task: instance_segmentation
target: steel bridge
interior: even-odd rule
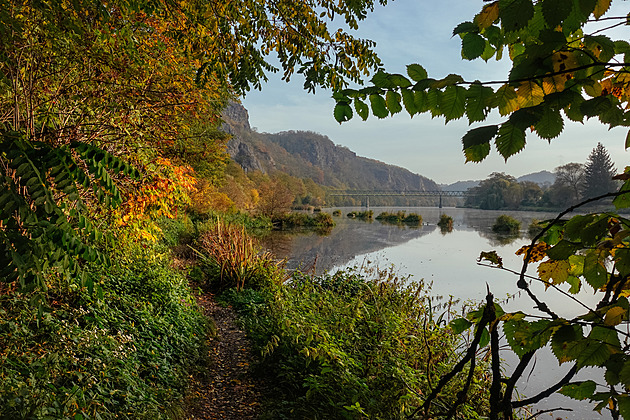
[[[430,196],[439,197],[439,208],[442,208],[442,197],[465,197],[472,194],[470,191],[443,191],[439,190],[423,191],[418,191],[402,190],[398,191],[392,190],[336,190],[331,192],[327,195],[334,196],[343,196],[366,197],[366,203],[369,210],[369,197],[390,196],[421,197],[425,197]]]

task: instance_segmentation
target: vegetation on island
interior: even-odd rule
[[[453,229],[453,222],[454,222],[452,217],[447,215],[448,214],[441,214],[439,220],[437,224],[440,228],[442,233],[447,233],[452,231]]]
[[[508,215],[500,215],[496,220],[492,227],[492,231],[496,233],[503,234],[514,234],[520,231],[521,224],[519,221]]]
[[[354,218],[362,220],[372,220],[373,218],[373,211],[371,210],[367,210],[365,211],[352,211],[347,214],[348,219],[349,218]]]
[[[422,216],[413,212],[408,214],[404,211],[399,211],[395,213],[387,212],[383,212],[379,214],[375,219],[383,223],[396,224],[405,224],[414,226],[418,226],[422,224]]]

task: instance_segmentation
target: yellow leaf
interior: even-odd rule
[[[620,324],[625,316],[627,312],[627,310],[621,307],[617,306],[608,310],[605,315],[604,324],[610,326],[614,326]]]
[[[569,275],[569,271],[571,267],[568,261],[564,260],[557,261],[553,260],[546,260],[548,261],[541,262],[538,268],[538,274],[541,279],[546,283],[547,288],[549,284],[554,284],[558,285],[566,281]]]
[[[483,7],[481,12],[475,16],[474,21],[478,26],[480,30],[483,30],[490,26],[498,19],[499,15],[499,1],[496,1]]]
[[[594,10],[593,9],[593,13],[596,19],[598,19],[605,14],[605,13],[610,7],[612,0],[598,0]]]
[[[522,82],[517,90],[518,100],[520,107],[528,107],[535,106],[543,102],[544,98],[544,91],[539,85],[532,81],[525,81],[527,82]]]
[[[513,87],[506,85],[499,87],[496,93],[496,96],[498,100],[499,112],[501,116],[507,115],[519,109],[519,104],[518,97],[516,91]]]

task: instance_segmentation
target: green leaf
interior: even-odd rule
[[[618,406],[619,412],[622,418],[626,420],[630,419],[630,397],[626,395],[620,395],[616,397]]]
[[[490,341],[490,335],[487,329],[488,328],[484,328],[481,334],[481,336],[479,342],[479,348],[483,348],[483,347],[487,346]]]
[[[488,126],[484,126],[469,130],[462,138],[463,148],[465,150],[471,147],[479,145],[488,144],[496,135],[498,131],[498,125],[492,125]]]
[[[468,21],[461,23],[454,28],[452,36],[458,35],[464,33],[478,32],[479,30],[478,25],[472,22]]]
[[[388,109],[391,113],[393,115],[402,111],[402,107],[400,103],[401,101],[401,95],[394,91],[386,91],[386,97],[385,101]]]
[[[580,105],[580,109],[583,114],[588,117],[592,117],[597,116],[603,113],[609,109],[613,106],[610,99],[605,96],[599,96],[588,100],[587,100]]]
[[[457,74],[449,74],[449,75],[442,79],[434,81],[430,86],[431,88],[438,89],[464,82],[464,80],[462,76]]]
[[[415,92],[407,89],[401,89],[403,104],[407,112],[412,116],[418,112],[415,102]]]
[[[528,107],[519,109],[511,114],[509,118],[510,123],[515,127],[522,130],[525,130],[538,123],[543,117],[544,112],[542,106],[536,106],[534,107]]]
[[[406,77],[400,74],[391,74],[387,77],[391,83],[397,87],[406,88],[410,87],[412,84]]]
[[[334,117],[337,122],[341,123],[347,121],[351,119],[353,115],[352,109],[349,104],[345,103],[337,103],[334,108]]]
[[[607,62],[613,58],[615,54],[615,45],[612,40],[608,37],[604,35],[600,35],[592,36],[586,35],[584,38],[584,42],[586,49],[590,51],[592,55],[598,59],[598,61],[603,63]]]
[[[561,364],[575,359],[574,350],[575,346],[580,346],[580,344],[584,338],[583,335],[582,326],[575,324],[567,324],[560,327],[553,335],[551,342],[551,348],[554,355]]]
[[[498,152],[503,156],[506,161],[511,156],[521,151],[525,146],[525,132],[507,121],[508,122],[503,123],[499,129],[497,138],[496,138],[495,142]]]
[[[371,94],[369,98],[371,104],[372,112],[376,117],[380,118],[384,118],[390,115],[386,105],[385,101],[380,95],[376,94]]]
[[[369,113],[369,109],[368,105],[358,98],[354,98],[354,104],[357,115],[359,115],[363,121],[367,120]]]
[[[614,259],[615,263],[615,267],[620,275],[624,277],[630,275],[630,249],[626,248],[615,249]]]
[[[577,354],[576,360],[578,368],[582,368],[586,366],[602,366],[607,361],[611,354],[608,345],[598,340],[586,340],[584,346],[580,349],[579,354]]]
[[[592,396],[596,389],[596,383],[591,380],[586,380],[588,381],[570,383],[563,386],[558,392],[563,395],[578,400],[584,400]]]
[[[546,254],[553,260],[566,260],[578,250],[582,248],[580,244],[575,244],[563,239],[554,246],[546,251]]]
[[[432,88],[427,92],[426,99],[426,105],[427,109],[431,112],[432,116],[435,117],[441,115],[440,104],[440,98],[442,93],[439,89]]]
[[[452,85],[447,87],[441,97],[440,108],[447,122],[452,120],[461,118],[464,114],[465,110],[466,89],[460,86],[456,86]]]
[[[516,354],[521,358],[527,352],[536,350],[545,346],[551,337],[552,331],[552,321],[548,320],[542,320],[531,322],[523,321],[508,321],[504,323],[504,331],[509,345]]]
[[[416,108],[418,112],[425,112],[428,110],[427,93],[424,91],[414,91],[414,103]]]
[[[505,32],[513,32],[525,28],[530,20],[534,17],[534,7],[531,0],[499,0],[499,16],[502,22],[502,26]]]
[[[372,77],[371,81],[377,88],[388,89],[396,88],[396,86],[390,79],[389,74],[381,70],[380,70]]]
[[[608,280],[607,272],[601,257],[607,254],[601,255],[599,250],[594,249],[588,251],[585,256],[583,274],[586,282],[596,290],[598,290],[606,284]]]
[[[619,195],[613,199],[613,203],[617,209],[630,207],[630,180],[626,180],[618,192],[624,192],[624,194]]]
[[[407,73],[410,78],[414,81],[418,82],[418,81],[426,79],[428,76],[427,72],[421,65],[417,64],[409,64],[411,65],[407,65]]]
[[[554,109],[546,107],[539,122],[535,126],[535,131],[541,138],[550,140],[560,135],[564,127],[564,121],[559,110]]]
[[[484,52],[486,46],[486,42],[483,37],[476,33],[467,33],[462,40],[462,58],[469,60],[475,59],[481,56]]]
[[[494,92],[492,88],[486,87],[478,83],[473,83],[469,88],[466,95],[466,114],[471,125],[473,122],[484,121],[488,114],[490,100],[494,97]]]
[[[559,25],[568,17],[571,12],[573,8],[573,0],[543,0],[542,5],[542,10],[543,16],[549,28],[554,28]]]
[[[465,149],[464,150],[464,154],[467,162],[480,162],[488,156],[490,152],[490,148],[491,148],[489,143],[480,144],[471,146]]]
[[[451,328],[455,334],[459,334],[466,330],[473,325],[471,322],[464,318],[459,318],[454,320],[449,324]]]

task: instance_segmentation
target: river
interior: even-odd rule
[[[410,281],[422,279],[431,286],[431,294],[445,298],[452,297],[463,302],[483,301],[488,286],[496,299],[504,299],[503,307],[507,310],[521,310],[529,314],[541,315],[526,296],[521,296],[516,286],[517,276],[503,270],[480,265],[476,262],[481,251],[495,251],[502,257],[504,267],[520,271],[523,259],[514,252],[530,241],[526,230],[533,219],[544,220],[554,218],[557,213],[513,211],[496,211],[456,208],[414,208],[392,207],[372,208],[375,216],[384,211],[394,212],[400,210],[420,214],[423,218],[423,225],[418,227],[398,226],[347,218],[348,212],[361,208],[339,208],[343,216],[335,217],[336,227],[326,234],[311,232],[273,232],[263,239],[263,245],[282,258],[286,258],[288,269],[314,270],[318,273],[367,264],[383,267],[393,265],[401,275],[410,275]],[[549,351],[537,357],[534,371],[525,374],[527,380],[519,384],[518,390],[522,395],[531,396],[557,381],[570,368],[566,364],[561,366]],[[569,408],[574,411],[558,411],[553,416],[570,419],[611,418],[591,411],[593,405],[577,402],[559,395],[555,395],[537,406],[536,409]],[[572,300],[551,290],[545,291],[542,285],[535,283],[531,286],[534,292],[561,316],[569,317],[576,313],[584,313]],[[500,214],[507,214],[521,222],[521,233],[511,237],[495,235],[490,228]],[[453,217],[454,224],[452,232],[442,232],[437,224],[442,213]],[[592,290],[579,293],[579,299],[589,305],[596,301]],[[506,353],[501,356],[514,363],[513,355]],[[584,371],[581,378],[592,375],[593,371]],[[535,275],[535,267],[530,267],[528,274]],[[324,209],[329,214],[334,209]]]

